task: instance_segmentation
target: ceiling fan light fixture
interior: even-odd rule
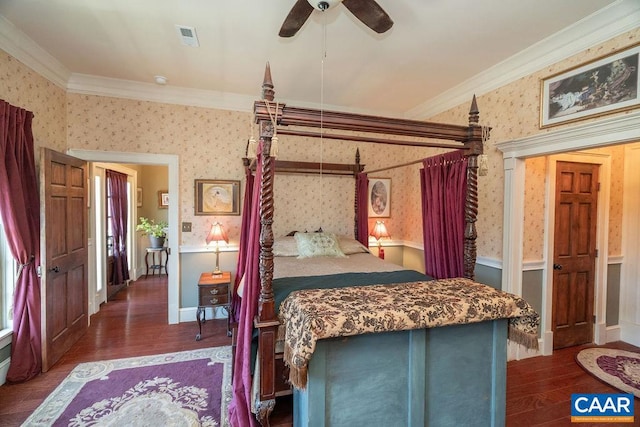
[[[342,0],[307,0],[310,5],[314,8],[318,10],[323,11],[330,9],[336,6],[342,2]]]

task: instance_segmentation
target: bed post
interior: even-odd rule
[[[260,196],[259,205],[261,226],[259,267],[260,279],[260,294],[258,302],[258,313],[255,320],[255,327],[259,329],[259,338],[260,368],[261,376],[259,384],[259,397],[256,403],[257,417],[262,426],[269,426],[269,417],[275,406],[275,369],[274,362],[278,320],[275,315],[274,298],[272,283],[274,266],[272,249],[274,240],[272,227],[274,210],[273,196],[274,164],[274,158],[270,156],[270,152],[274,130],[274,125],[271,120],[258,120],[260,138],[263,140],[263,153],[261,165],[262,179],[260,183]],[[274,93],[269,64],[267,62],[262,88],[262,97],[267,103],[274,100]]]
[[[359,239],[358,232],[358,211],[359,203],[357,179],[354,179],[354,189],[355,193],[354,204],[354,236],[357,241]],[[360,156],[359,149],[356,149],[355,159],[355,163],[354,178],[357,178],[357,174],[362,171],[360,164]]]
[[[477,253],[476,241],[477,237],[476,225],[478,209],[478,155],[483,154],[482,128],[479,124],[479,112],[474,94],[469,113],[469,131],[468,136],[464,143],[467,149],[464,155],[468,158],[467,171],[467,190],[465,202],[465,221],[464,244],[464,277],[468,278],[473,280]]]

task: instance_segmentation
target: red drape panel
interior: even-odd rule
[[[127,242],[128,208],[127,181],[127,175],[122,173],[111,170],[106,170],[106,179],[110,197],[111,230],[113,237],[113,256],[114,260],[113,277],[113,285],[119,285],[130,279],[129,272],[126,242]]]
[[[358,197],[358,210],[356,214],[357,218],[357,240],[368,248],[369,237],[368,226],[368,175],[365,173],[360,173],[356,175],[356,190]]]
[[[252,211],[252,205],[254,181],[254,177],[250,169],[246,167],[246,181],[243,206],[241,230],[237,266],[233,290],[231,297],[231,322],[238,322],[240,313],[241,300],[237,293],[238,286],[245,272],[247,255],[248,243]]]
[[[0,213],[11,252],[20,266],[14,292],[13,334],[11,348],[11,361],[7,375],[7,381],[14,382],[25,381],[39,374],[42,366],[41,351],[41,322],[40,283],[37,273],[37,267],[40,263],[40,210],[39,193],[35,165],[33,136],[31,128],[33,113],[9,104],[0,99]]]
[[[249,231],[247,239],[246,266],[244,272],[245,279],[238,322],[237,337],[237,344],[234,362],[234,370],[232,382],[233,396],[229,406],[229,421],[233,427],[244,427],[257,426],[258,424],[251,410],[251,345],[253,329],[253,320],[257,312],[259,292],[260,292],[259,263],[260,246],[259,242],[261,226],[260,221],[260,197],[261,185],[262,141],[258,146],[256,174],[251,203]]]
[[[466,174],[467,158],[459,151],[455,151],[423,160],[424,168],[420,170],[421,178],[424,252],[426,274],[438,279],[443,278],[460,277],[464,275],[464,260],[463,256],[464,238],[464,212],[466,189]]]

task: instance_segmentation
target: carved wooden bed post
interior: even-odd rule
[[[354,208],[354,238],[359,241],[358,224],[358,213],[360,201],[359,200],[359,195],[357,183],[357,175],[362,171],[362,167],[360,164],[360,156],[359,149],[356,149],[355,162],[356,171],[354,171],[354,178],[356,178],[355,185],[354,184],[355,189]]]
[[[464,277],[473,279],[477,252],[477,247],[476,242],[477,236],[476,225],[478,210],[478,156],[483,153],[483,143],[482,128],[479,124],[479,112],[474,94],[469,113],[469,132],[468,137],[464,142],[467,149],[465,155],[468,159],[467,170],[467,190],[465,204],[464,258]]]
[[[256,117],[259,127],[259,135],[263,142],[263,153],[261,166],[262,180],[259,204],[261,228],[259,269],[260,273],[260,293],[258,305],[258,313],[255,320],[255,327],[260,329],[259,340],[259,346],[275,353],[275,347],[277,336],[278,321],[275,314],[275,306],[272,284],[274,266],[273,255],[273,243],[274,239],[272,227],[274,210],[273,195],[273,185],[275,168],[274,159],[270,154],[272,139],[274,135],[274,125],[270,119]],[[262,378],[260,382],[260,394],[264,397],[256,402],[257,415],[258,419],[263,426],[269,425],[269,417],[275,406],[275,389],[274,384],[275,368],[272,361],[261,359],[260,371]],[[269,63],[267,63],[262,88],[262,98],[269,109],[269,103],[275,98]],[[276,124],[280,112],[276,111]]]

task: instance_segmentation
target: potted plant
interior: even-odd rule
[[[140,217],[140,221],[136,228],[136,231],[142,231],[144,236],[145,235],[149,236],[150,243],[150,247],[154,248],[158,248],[163,247],[165,241],[166,235],[166,229],[168,225],[166,222],[162,221],[158,223],[155,223],[155,220],[146,218],[144,217]]]

